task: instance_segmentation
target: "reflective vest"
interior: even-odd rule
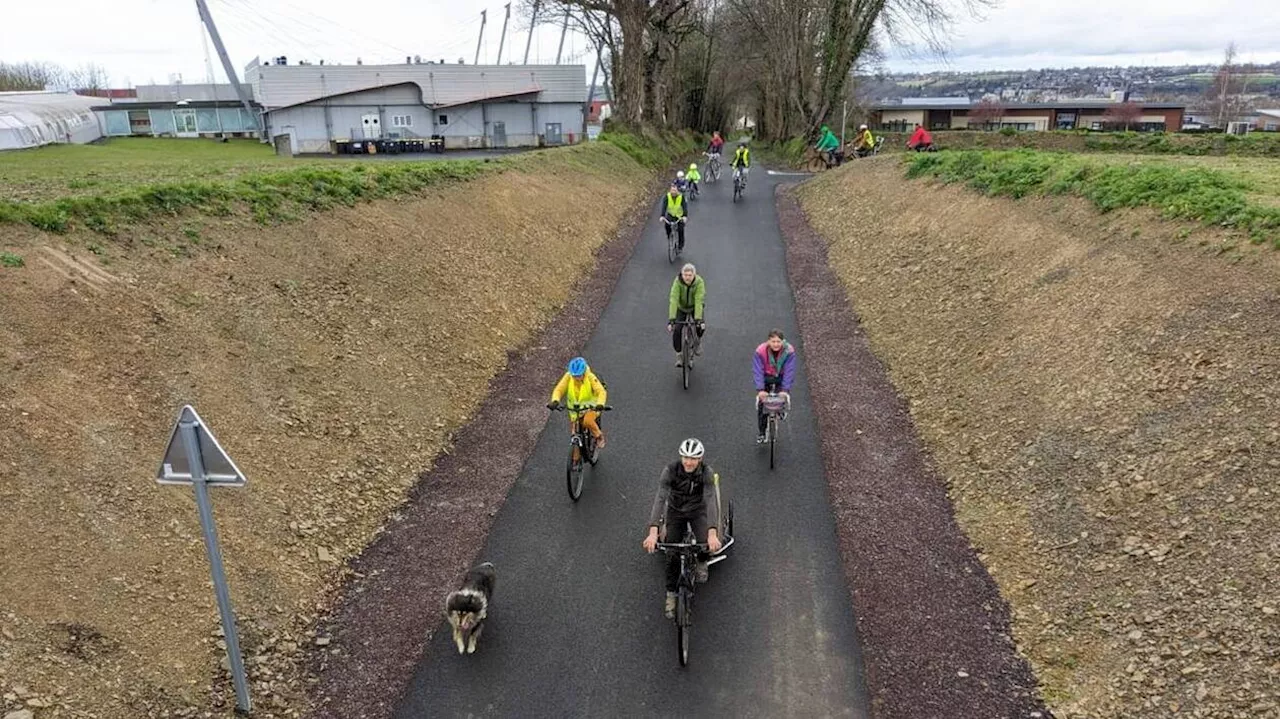
[[[684,217],[684,198],[682,194],[678,194],[673,197],[669,192],[666,196],[666,213],[672,217],[679,219]]]

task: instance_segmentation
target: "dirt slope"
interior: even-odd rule
[[[64,240],[5,224],[0,248],[23,256],[25,267],[0,269],[0,532],[0,709],[35,708],[38,716],[182,716],[208,708],[219,659],[216,612],[190,489],[157,486],[152,479],[171,425],[181,404],[192,402],[249,478],[247,489],[215,491],[215,509],[260,716],[284,716],[297,706],[292,659],[306,638],[296,634],[338,578],[339,565],[371,539],[414,479],[475,409],[510,350],[529,338],[564,303],[649,176],[617,149],[597,146],[556,151],[467,184],[440,188],[427,197],[380,202],[312,216],[296,224],[265,229],[235,218],[146,228],[109,242],[87,237],[107,264]],[[224,683],[214,701],[230,699]]]
[[[1014,609],[1015,639],[1032,661],[1047,701],[1060,717],[1280,717],[1280,605],[1274,583],[1280,567],[1280,261],[1271,253],[1252,253],[1234,264],[1199,249],[1177,227],[1138,213],[1099,216],[1079,202],[1061,198],[1011,202],[905,180],[896,158],[882,156],[824,175],[798,190],[812,225],[831,242],[830,256],[881,360],[886,364],[949,487],[962,526]]]

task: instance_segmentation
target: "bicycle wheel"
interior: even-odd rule
[[[737,202],[741,196],[741,183],[739,178],[735,176],[734,181],[733,202]]]
[[[572,444],[569,455],[566,470],[566,480],[568,493],[572,501],[577,502],[581,495],[583,487],[583,466],[582,453],[578,452],[578,458],[576,462],[574,457],[577,446]]]
[[[778,429],[778,421],[776,415],[771,414],[768,423],[769,440],[770,450],[770,470],[774,469],[775,465],[776,444]]]
[[[691,369],[690,364],[692,355],[690,347],[688,325],[684,325],[682,332],[682,346],[681,350],[682,358],[682,383],[685,390],[689,389],[689,381]]]
[[[679,661],[681,666],[687,666],[689,658],[689,650],[691,635],[691,593],[686,587],[680,587],[677,598],[676,618],[677,632],[677,644]]]
[[[669,263],[674,263],[677,254],[676,251],[676,233],[668,226],[667,230],[668,252]]]

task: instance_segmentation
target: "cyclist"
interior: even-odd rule
[[[913,133],[907,144],[907,148],[920,152],[928,151],[933,149],[932,135],[922,126],[917,122]]]
[[[695,196],[698,193],[699,189],[698,185],[701,180],[701,175],[696,163],[691,163],[685,176],[691,191]]]
[[[719,131],[713,131],[713,135],[709,143],[707,153],[714,155],[720,155],[724,144],[724,141]]]
[[[839,165],[839,159],[834,152],[839,148],[840,144],[839,140],[826,125],[822,125],[820,132],[821,134],[820,138],[816,145],[815,149],[822,155],[828,165]]]
[[[648,534],[641,544],[647,552],[653,553],[659,540],[659,530],[663,529],[663,541],[667,543],[681,542],[686,525],[691,524],[697,542],[706,543],[711,554],[718,553],[722,546],[718,492],[718,475],[703,462],[704,446],[697,438],[688,438],[679,445],[680,460],[665,467],[662,472],[649,520]],[[676,591],[679,580],[679,559],[674,554],[668,558],[666,574],[666,589],[664,612],[667,618],[673,618],[676,605]],[[708,577],[708,566],[704,555],[695,564],[695,577],[697,582],[706,582]]]
[[[731,162],[731,166],[740,172],[742,189],[745,191],[750,165],[750,151],[746,138],[739,140],[737,149]]]
[[[595,410],[579,412],[579,408],[607,404],[607,386],[592,372],[584,358],[575,356],[569,363],[566,371],[553,390],[547,408],[553,410],[557,409],[563,397],[565,407],[568,411],[571,424],[580,417],[581,421],[595,438],[597,449],[604,449],[606,439],[599,425],[600,412]]]
[[[778,391],[781,396],[788,398],[795,376],[795,350],[786,340],[781,330],[775,329],[770,331],[767,341],[758,346],[754,354],[754,377],[757,396],[758,444],[764,444],[767,426],[767,415],[764,409],[763,401],[770,391]]]
[[[662,211],[660,217],[664,218],[668,223],[676,225],[678,232],[678,249],[682,251],[685,243],[685,233],[684,229],[689,215],[687,204],[678,184],[673,184],[670,188],[668,193],[663,196],[661,203]],[[671,230],[669,226],[666,231],[670,234]]]
[[[688,180],[684,171],[680,169],[677,173],[676,179],[674,183],[679,189],[682,194],[688,189]]]
[[[704,311],[705,293],[705,283],[703,277],[697,274],[695,265],[687,262],[673,282],[669,296],[669,319],[666,330],[672,335],[673,347],[677,355],[676,366],[681,367],[682,332],[674,331],[674,323],[692,317],[697,324],[696,333],[698,339],[692,352],[701,355],[701,339],[705,331]]]
[[[867,155],[875,148],[875,139],[871,132],[866,124],[860,125],[854,148],[857,156],[862,157]]]

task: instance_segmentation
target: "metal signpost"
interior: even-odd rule
[[[208,493],[208,486],[243,487],[247,479],[222,448],[191,405],[186,405],[182,409],[170,437],[157,477],[159,484],[191,485],[194,489],[204,541],[209,559],[215,592],[232,672],[238,710],[242,713],[251,712],[251,706],[235,621],[230,599]]]

